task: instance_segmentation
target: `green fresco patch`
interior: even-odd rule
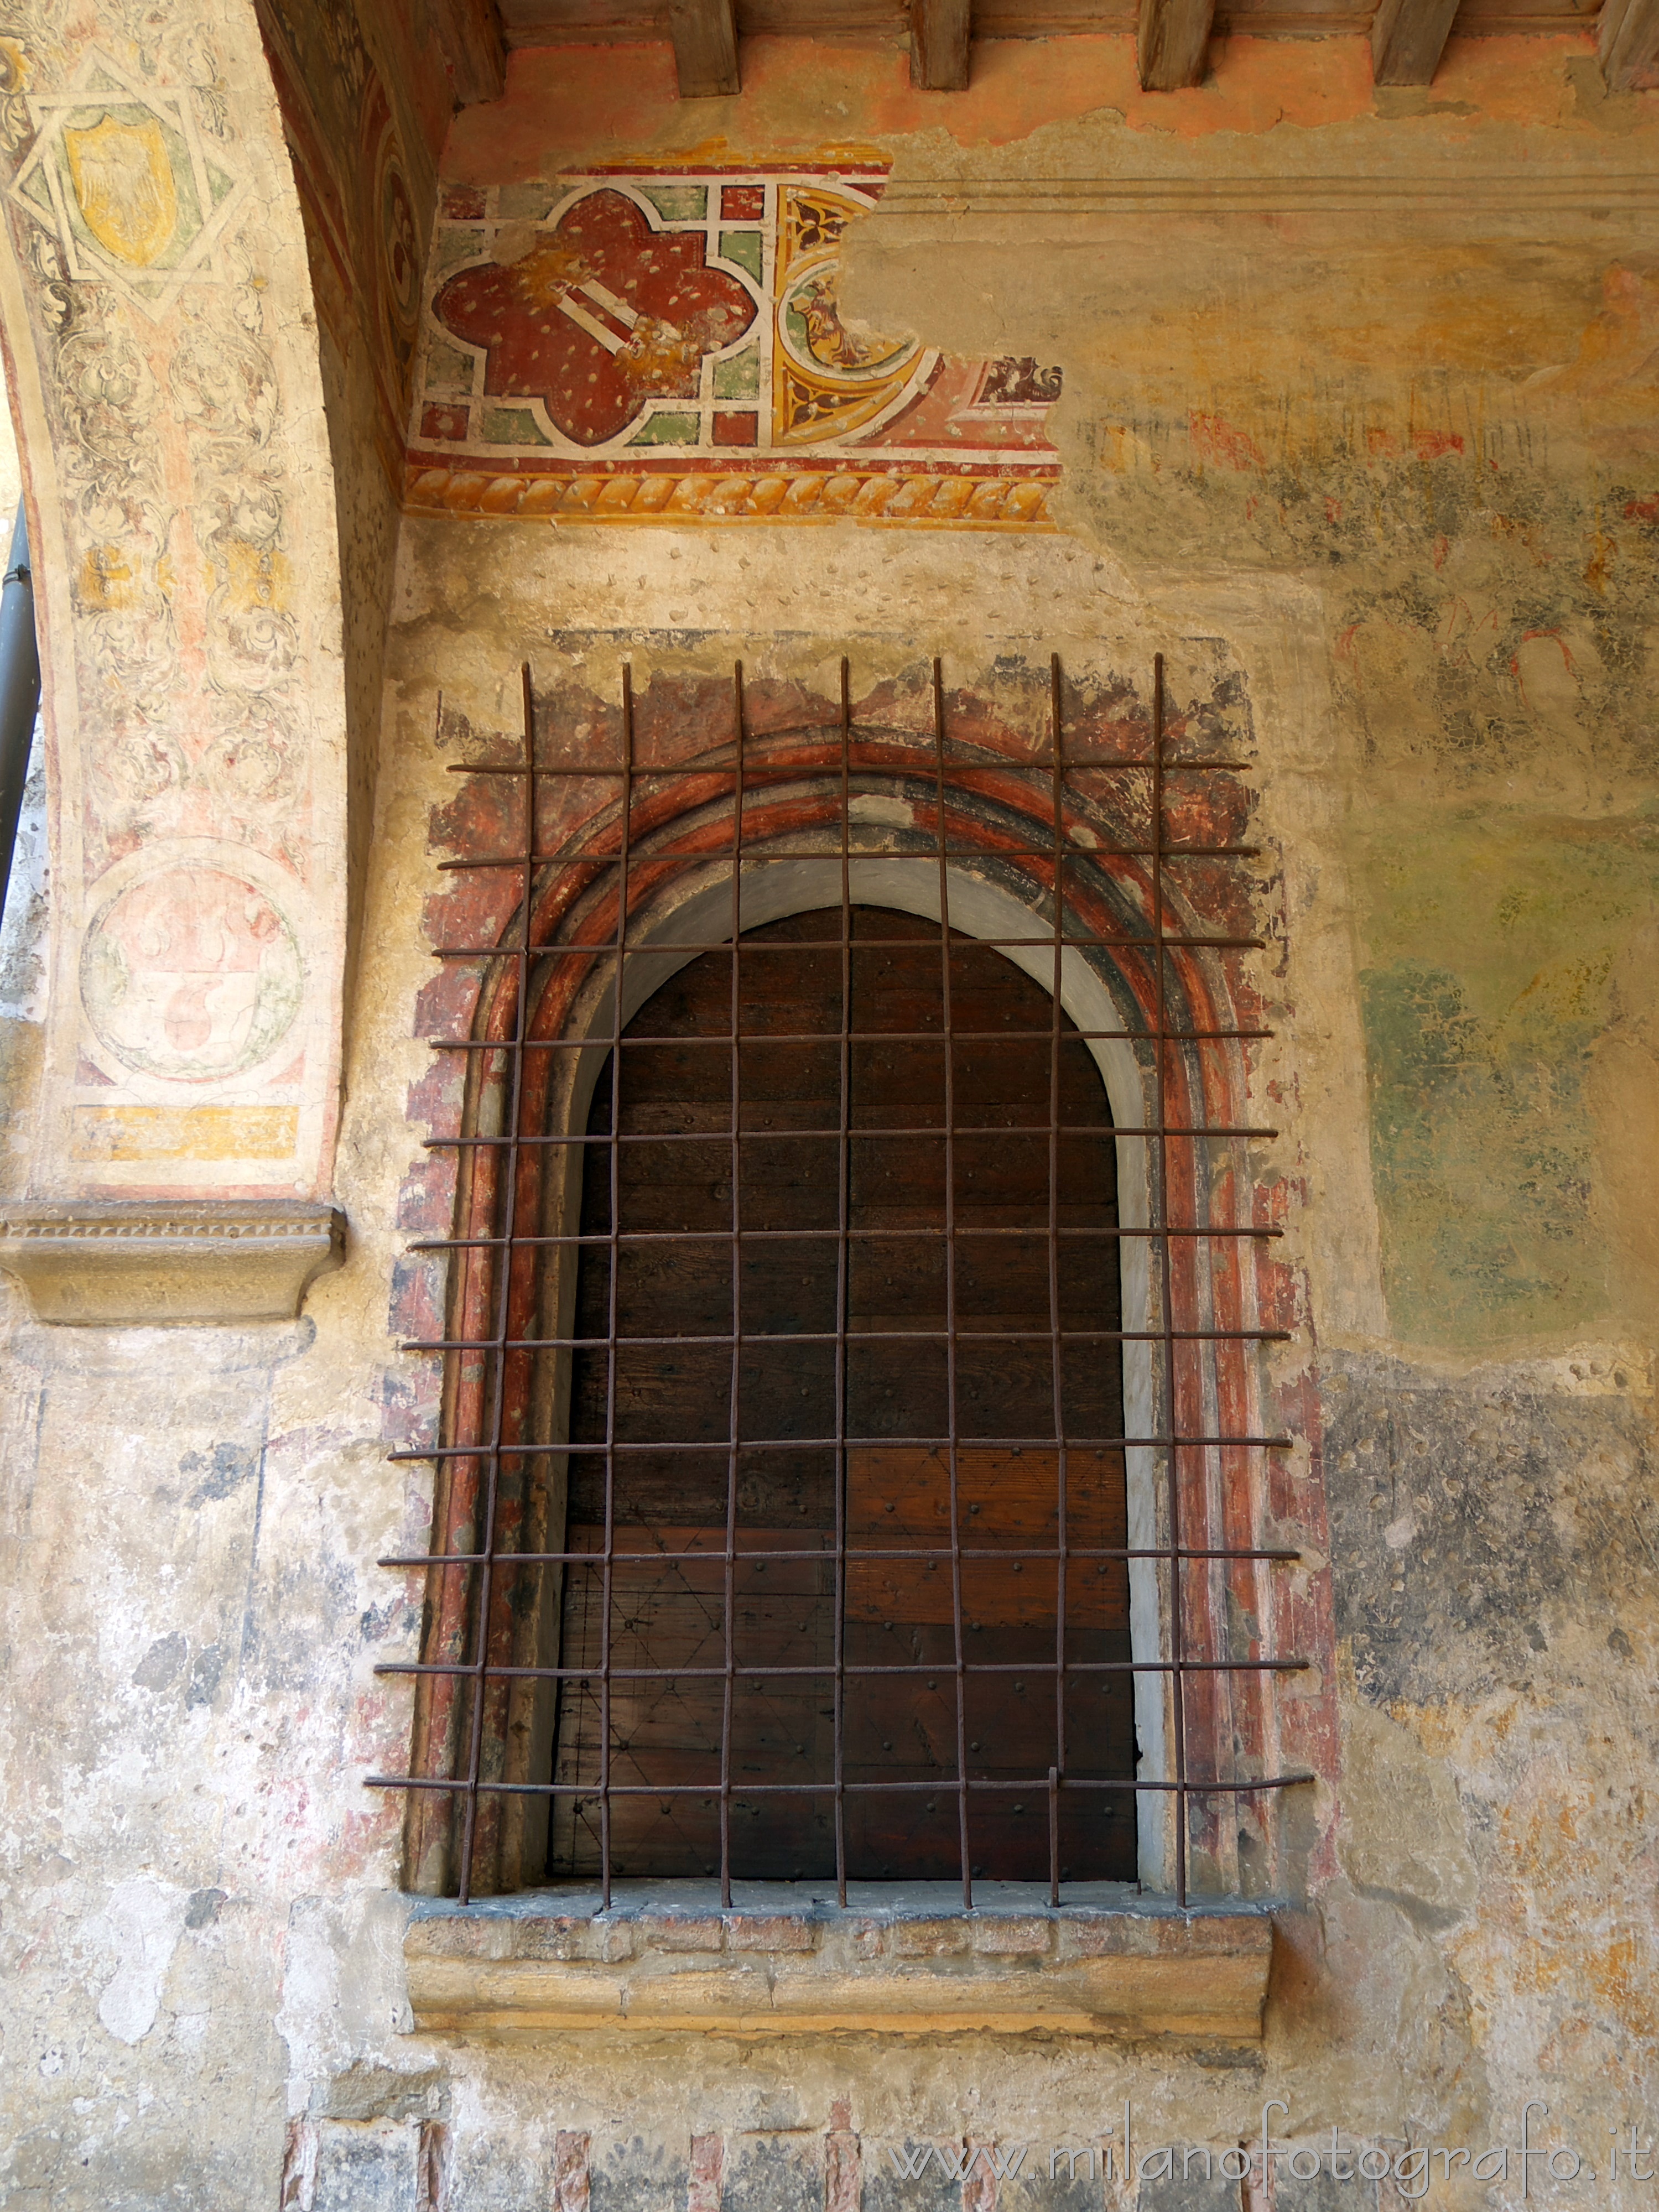
[[[497,188],[497,216],[501,221],[527,221],[538,223],[544,222],[550,216],[556,197],[545,182],[524,185],[503,185]]]
[[[702,420],[697,414],[665,413],[653,415],[628,442],[634,447],[656,445],[696,445],[700,434]]]
[[[708,189],[702,185],[635,183],[641,197],[655,207],[665,222],[700,222],[707,219],[708,210]]]
[[[757,397],[759,386],[759,349],[751,343],[736,356],[714,362],[713,372],[713,390],[715,398],[752,398]]]
[[[480,259],[486,251],[485,233],[481,229],[445,228],[438,233],[434,258],[434,271],[443,273],[465,264]]]
[[[498,407],[486,409],[483,413],[482,432],[484,443],[509,444],[547,447],[552,443],[527,409]]]
[[[1373,963],[1360,979],[1370,1074],[1372,1164],[1383,1231],[1385,1273],[1393,1324],[1407,1339],[1480,1346],[1584,1326],[1606,1309],[1603,1260],[1591,1210],[1595,1137],[1586,1091],[1595,1047],[1610,1017],[1609,980],[1622,946],[1651,908],[1659,826],[1638,817],[1595,823],[1492,819],[1474,812],[1370,821],[1366,835]]]
[[[745,230],[721,232],[720,240],[720,255],[743,269],[758,283],[762,279],[763,262],[763,234],[760,230]]]
[[[446,344],[434,343],[428,356],[425,389],[428,395],[471,396],[474,380],[475,358]]]

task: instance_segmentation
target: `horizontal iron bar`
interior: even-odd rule
[[[817,1549],[744,1549],[674,1552],[661,1548],[645,1551],[552,1552],[495,1552],[488,1553],[410,1554],[383,1557],[376,1564],[384,1568],[422,1568],[443,1565],[518,1565],[559,1563],[586,1564],[659,1562],[688,1559],[716,1563],[784,1560],[834,1564],[842,1561],[911,1559],[984,1559],[999,1561],[1103,1559],[1300,1559],[1302,1553],[1290,1548],[1120,1547],[1079,1547],[1012,1550],[968,1546],[922,1548],[835,1548],[833,1545]]]
[[[647,957],[665,951],[699,954],[733,951],[733,941],[729,936],[721,939],[665,945],[659,941],[630,942],[618,947],[614,938],[593,944],[459,945],[435,947],[431,957],[439,959],[491,958],[610,957],[620,950],[626,957]],[[1256,937],[1160,935],[1142,937],[1066,935],[1057,939],[1052,933],[1044,936],[1011,938],[975,937],[964,941],[962,950],[972,945],[992,948],[1038,950],[1109,948],[1148,952],[1159,949],[1264,949],[1267,940]],[[844,939],[754,941],[739,939],[737,950],[744,957],[842,949]],[[880,940],[884,949],[905,944],[936,945],[938,938]]]
[[[485,1794],[569,1796],[599,1804],[605,1796],[699,1796],[715,1802],[723,1793],[718,1783],[661,1785],[611,1784],[608,1785],[508,1783],[480,1778],[445,1780],[410,1776],[365,1776],[365,1788],[427,1790],[454,1795]],[[840,1793],[982,1791],[1023,1790],[1040,1794],[1047,1789],[1047,1774],[1013,1783],[952,1776],[917,1781],[815,1783],[794,1784],[732,1784],[729,1795],[742,1799],[758,1795],[811,1795],[832,1797]],[[1290,1772],[1241,1782],[1150,1780],[1060,1776],[1060,1786],[1066,1790],[1121,1790],[1194,1796],[1213,1795],[1237,1796],[1313,1783],[1318,1778],[1312,1772]]]
[[[1055,1032],[1052,1025],[1042,1030],[974,1032],[957,1030],[779,1032],[713,1033],[686,1037],[629,1033],[618,1041],[627,1049],[655,1048],[665,1044],[692,1048],[728,1048],[733,1044],[947,1042],[965,1043],[1029,1042],[1052,1042]],[[1177,1042],[1270,1039],[1275,1033],[1268,1029],[1130,1030],[1090,1030],[1068,1028],[1059,1032],[1063,1042],[1111,1041]],[[612,1040],[591,1037],[425,1039],[433,1050],[491,1052],[612,1049]]]
[[[1030,1123],[991,1125],[927,1125],[881,1128],[854,1127],[844,1133],[854,1141],[1031,1136],[1079,1138],[1250,1138],[1275,1140],[1281,1133],[1277,1127],[1249,1125],[1146,1125],[1135,1127]],[[839,1128],[762,1129],[726,1127],[709,1131],[623,1132],[616,1134],[537,1133],[517,1136],[428,1139],[422,1140],[427,1149],[483,1148],[501,1149],[532,1146],[679,1144],[719,1144],[729,1146],[735,1137],[747,1143],[798,1139],[840,1140],[843,1133]]]
[[[1093,1227],[974,1227],[957,1224],[951,1229],[877,1229],[777,1231],[619,1231],[614,1237],[600,1232],[504,1237],[434,1239],[410,1244],[407,1251],[425,1253],[457,1249],[565,1245],[624,1247],[663,1243],[745,1243],[764,1242],[868,1242],[907,1240],[939,1242],[974,1238],[1088,1238],[1240,1237],[1279,1239],[1286,1233],[1281,1228],[1233,1225],[1164,1227],[1109,1225]]]
[[[1005,860],[1012,859],[1108,860],[1119,857],[1176,859],[1192,858],[1255,859],[1262,856],[1263,848],[1253,846],[1085,845],[1064,842],[1026,848],[998,846],[931,848],[924,852],[895,852],[879,845],[870,849],[849,846],[848,858],[892,860],[936,866],[939,860]],[[686,848],[630,846],[630,858],[644,865],[668,860],[704,862],[739,855],[746,866],[763,866],[781,861],[840,857],[841,848],[833,842],[813,847],[781,848],[738,844]],[[616,866],[623,856],[620,847],[592,850],[495,855],[439,862],[440,872],[504,870],[531,866]],[[877,838],[895,826],[854,822],[852,831]],[[925,822],[915,826],[926,835]]]
[[[1109,1331],[1105,1330],[975,1330],[949,1327],[935,1330],[908,1329],[756,1334],[727,1333],[701,1335],[617,1335],[593,1337],[553,1336],[419,1340],[404,1340],[399,1349],[413,1353],[602,1347],[611,1346],[690,1347],[702,1346],[975,1341],[992,1343],[1076,1341],[1082,1342],[1289,1341],[1290,1332],[1267,1329]]]
[[[548,765],[541,763],[451,763],[446,771],[458,775],[535,776],[538,779],[654,781],[673,779],[742,781],[744,790],[836,774],[839,759],[766,769],[748,763],[603,767]],[[997,776],[1024,774],[1051,781],[1057,765],[1063,773],[1134,769],[1248,771],[1257,764],[1239,760],[1156,758],[1149,756],[1104,757],[1042,757],[990,761],[957,757],[949,764],[959,773]],[[862,745],[904,748],[900,757],[915,764],[920,775],[934,775],[939,750],[935,744],[896,737],[858,739]],[[853,774],[892,763],[849,762]]]
[[[1253,1446],[1271,1449],[1291,1449],[1294,1440],[1287,1436],[1187,1436],[1099,1437],[987,1438],[935,1437],[841,1437],[744,1440],[736,1447],[740,1452],[897,1449],[944,1449],[954,1445],[968,1452],[1066,1449],[1090,1450],[1131,1446],[1211,1448]],[[579,1455],[695,1452],[728,1454],[733,1447],[728,1438],[714,1443],[652,1442],[471,1444],[393,1451],[387,1455],[390,1462],[427,1462],[455,1458],[532,1457],[555,1452]]]
[[[649,1668],[605,1667],[547,1668],[425,1662],[381,1662],[372,1672],[386,1675],[426,1675],[495,1680],[724,1680],[729,1676],[763,1680],[794,1674],[824,1679],[893,1673],[930,1673],[939,1678],[994,1673],[1064,1674],[1147,1673],[1174,1674],[1211,1673],[1269,1673],[1307,1670],[1312,1662],[1299,1658],[1247,1661],[1067,1662],[1062,1668],[1054,1662],[1033,1662],[1027,1667],[1004,1662],[978,1667],[970,1662],[939,1662],[932,1668],[911,1665],[897,1668],[845,1664],[817,1668],[696,1667]]]

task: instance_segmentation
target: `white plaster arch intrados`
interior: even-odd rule
[[[617,1025],[624,1029],[653,994],[711,943],[729,939],[732,916],[730,863],[721,859],[676,875],[629,921],[629,944],[651,948],[626,962],[620,1025],[616,1023],[612,983],[598,983],[574,1005],[563,1033],[591,1042],[579,1054],[562,1117],[568,1133],[585,1127],[596,1082]],[[840,853],[768,861],[763,842],[750,855],[757,865],[739,887],[738,929],[747,932],[804,912],[841,906],[842,893]],[[848,890],[853,906],[894,909],[938,922],[942,907],[938,854],[855,854],[848,864]],[[946,860],[944,892],[951,928],[978,940],[1037,934],[1044,926],[1039,914],[969,861]],[[1120,1130],[1143,1128],[1152,1118],[1150,1085],[1132,1045],[1123,1038],[1085,1038],[1106,1091],[1113,1121]],[[1124,1007],[1080,949],[1061,948],[1060,1006],[1082,1031],[1125,1027]],[[1167,1780],[1166,1677],[1139,1671],[1133,1678],[1139,1770],[1143,1779]],[[1129,1560],[1131,1657],[1143,1662],[1165,1657],[1157,1561]],[[1158,1468],[1151,1447],[1132,1445],[1125,1451],[1128,1547],[1146,1549],[1157,1545]],[[1152,1345],[1127,1341],[1122,1346],[1125,1433],[1154,1434],[1158,1399]],[[1145,1228],[1150,1220],[1149,1143],[1146,1138],[1121,1134],[1116,1139],[1119,1220],[1125,1227]],[[1170,1847],[1169,1802],[1158,1793],[1136,1796],[1139,1879],[1153,1888],[1164,1886]],[[1150,1238],[1126,1237],[1119,1244],[1124,1328],[1153,1328]],[[994,949],[1052,994],[1054,956],[1047,946],[996,945]]]

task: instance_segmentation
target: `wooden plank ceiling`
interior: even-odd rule
[[[960,90],[969,82],[969,40],[1043,37],[1103,31],[1136,33],[1141,82],[1148,91],[1171,90],[1199,82],[1206,71],[1211,36],[1229,33],[1284,38],[1369,33],[1376,82],[1393,86],[1431,83],[1448,36],[1597,29],[1599,56],[1611,90],[1632,90],[1659,67],[1659,0],[1389,0],[1345,5],[1342,0],[432,0],[452,64],[456,99],[462,105],[500,95],[507,51],[517,47],[672,40],[682,98],[736,93],[741,40],[753,34],[909,39],[912,82],[923,89]]]

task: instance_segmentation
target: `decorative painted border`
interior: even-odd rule
[[[742,473],[714,467],[692,473],[666,471],[556,475],[437,466],[415,454],[407,466],[404,507],[411,514],[442,514],[577,523],[769,520],[787,523],[853,521],[915,526],[1053,531],[1046,504],[1059,472],[952,472],[890,464],[860,469],[841,463],[793,473]]]
[[[1053,530],[1048,503],[1060,466],[1043,427],[1060,377],[1028,359],[967,362],[908,343],[895,347],[890,372],[859,356],[868,336],[839,325],[833,285],[844,222],[874,212],[887,185],[879,167],[779,165],[611,166],[538,186],[446,187],[428,274],[424,341],[410,421],[403,497],[406,513],[553,522],[854,521],[927,528]],[[442,295],[473,270],[495,281],[532,253],[553,265],[536,313],[564,317],[616,354],[646,309],[627,297],[629,262],[559,270],[560,227],[594,194],[623,198],[652,237],[701,237],[705,266],[749,293],[757,313],[742,336],[704,356],[696,387],[647,389],[641,410],[614,434],[584,446],[568,411],[579,400],[489,380],[496,324],[480,335],[441,317]],[[829,331],[809,334],[805,353],[795,294],[824,279]],[[751,372],[740,388],[732,367],[740,355]]]

